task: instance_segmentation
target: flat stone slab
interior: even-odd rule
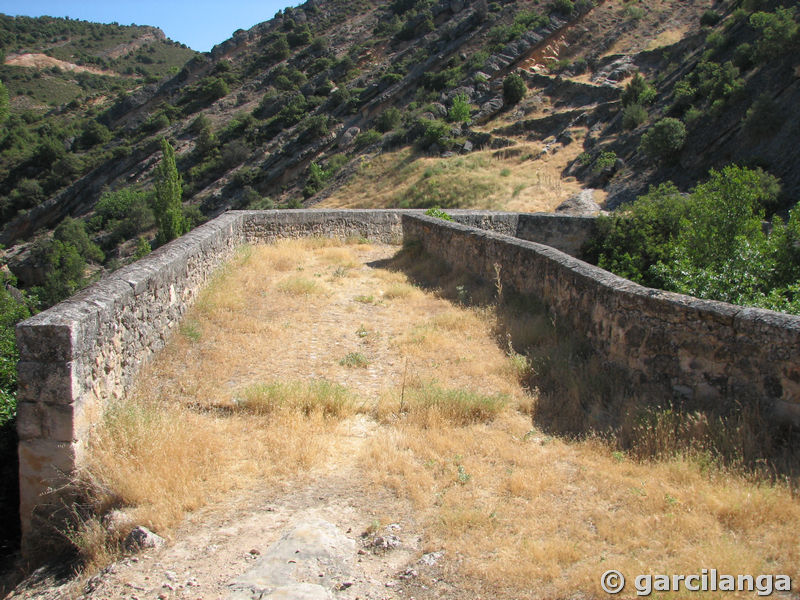
[[[232,591],[229,600],[287,599],[304,600],[328,600],[333,598],[331,590],[351,577],[350,562],[356,551],[355,541],[349,538],[330,522],[317,518],[309,518],[298,522],[263,554],[261,559],[249,570],[228,584]]]

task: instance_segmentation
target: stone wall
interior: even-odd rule
[[[697,407],[720,409],[742,402],[756,402],[778,421],[800,425],[800,317],[771,311],[742,307],[646,288],[588,264],[548,246],[418,215],[403,215],[404,241],[415,240],[430,254],[489,281],[495,277],[495,264],[500,265],[503,284],[521,293],[538,297],[558,319],[586,337],[596,352],[610,362],[627,369],[635,383],[645,389],[665,391]]]
[[[241,216],[226,214],[159,249],[143,259],[118,271],[67,300],[17,325],[17,339],[20,352],[17,423],[19,439],[20,489],[20,510],[24,551],[37,544],[39,535],[48,533],[37,519],[51,519],[61,500],[57,494],[48,494],[48,489],[61,487],[81,461],[87,434],[99,419],[107,402],[124,394],[142,363],[151,354],[164,346],[171,331],[213,271],[231,256],[241,241]]]

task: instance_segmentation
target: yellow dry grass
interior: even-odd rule
[[[167,347],[147,368],[129,399],[112,409],[89,445],[89,470],[106,506],[122,506],[140,522],[166,533],[188,512],[258,482],[292,481],[324,463],[353,464],[353,497],[369,507],[370,490],[388,488],[397,495],[397,514],[410,506],[427,550],[446,549],[442,570],[461,597],[536,598],[572,597],[576,592],[600,598],[599,575],[611,567],[626,573],[698,573],[705,567],[731,573],[787,573],[797,578],[800,553],[795,530],[800,518],[800,503],[784,486],[762,484],[687,457],[640,463],[598,439],[576,442],[549,436],[532,426],[530,411],[535,398],[518,383],[528,363],[511,349],[503,333],[529,344],[543,327],[534,315],[502,322],[491,303],[495,289],[473,287],[468,278],[406,259],[390,259],[396,248],[343,244],[311,239],[254,247],[241,255],[208,288]],[[370,420],[369,435],[357,453],[341,429],[357,418]],[[285,293],[281,285],[295,276],[316,284],[324,293]],[[416,268],[438,282],[444,292],[419,287],[408,274]],[[98,544],[98,523],[92,520],[86,527],[86,545]],[[357,354],[366,359],[364,368],[349,368],[343,358]]]
[[[397,207],[422,208],[437,206],[448,208],[478,208],[527,212],[550,212],[559,204],[582,189],[574,178],[562,178],[562,171],[581,151],[580,144],[574,143],[566,147],[556,144],[557,152],[543,153],[544,143],[523,142],[505,153],[491,150],[474,152],[468,155],[445,158],[434,158],[417,155],[408,149],[385,153],[364,161],[357,172],[348,182],[319,204],[320,208],[374,208]]]

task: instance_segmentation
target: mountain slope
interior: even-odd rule
[[[108,268],[128,259],[137,245],[109,232],[103,219],[91,219],[103,189],[148,189],[159,157],[159,138],[168,137],[176,149],[186,205],[210,217],[230,208],[314,205],[351,206],[487,206],[517,210],[550,210],[584,187],[596,188],[595,198],[614,206],[669,178],[686,190],[713,168],[732,161],[760,165],[783,179],[787,206],[800,186],[799,156],[788,150],[794,129],[775,127],[775,115],[797,124],[797,30],[767,48],[760,40],[773,30],[750,21],[755,13],[778,14],[780,2],[728,2],[664,0],[652,3],[578,0],[500,2],[419,0],[369,1],[318,0],[278,13],[274,19],[236,34],[208,54],[195,56],[174,76],[138,88],[110,104],[101,100],[84,132],[100,158],[77,170],[59,163],[65,188],[38,190],[14,170],[2,191],[5,208],[0,242],[13,247],[11,266],[29,284],[37,280],[26,245],[37,231],[55,228],[67,215],[88,220],[90,233],[105,251]],[[682,118],[688,133],[681,149],[670,157],[649,157],[639,146],[644,133],[663,117]],[[622,92],[636,72],[644,74],[649,96],[640,101],[633,127],[623,114],[629,104]],[[503,80],[511,72],[521,73],[528,93],[518,105],[503,102]],[[94,66],[120,66],[120,43],[95,54]],[[760,125],[746,116],[759,108],[774,116]],[[49,157],[46,147],[29,159],[30,171]],[[469,118],[452,114],[456,98],[469,106]],[[67,46],[47,49],[55,59]],[[133,233],[152,238],[154,231],[145,229]],[[789,21],[796,26],[797,15],[789,10]],[[35,198],[19,202],[22,192]]]

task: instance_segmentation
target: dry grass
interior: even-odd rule
[[[732,573],[787,573],[797,577],[800,554],[795,530],[800,518],[800,504],[786,485],[761,483],[722,468],[702,454],[663,452],[660,460],[638,459],[647,449],[622,452],[612,443],[592,437],[577,442],[552,436],[533,426],[530,414],[544,398],[534,387],[543,377],[568,379],[560,407],[574,419],[582,418],[581,395],[604,378],[592,361],[580,363],[581,345],[559,344],[560,333],[544,313],[512,296],[500,312],[493,303],[497,291],[407,252],[385,261],[396,249],[308,240],[256,247],[242,254],[207,290],[163,353],[148,366],[133,395],[111,411],[90,442],[89,469],[98,511],[121,506],[139,522],[167,534],[185,512],[219,501],[232,491],[281,480],[302,483],[302,474],[329,465],[352,465],[353,495],[369,506],[369,490],[388,488],[398,494],[398,513],[410,502],[428,549],[445,549],[444,575],[461,597],[536,598],[572,597],[577,590],[599,598],[598,575],[610,568],[632,573],[696,573],[704,567]],[[87,520],[75,543],[101,563],[116,547],[96,518]],[[324,287],[325,294],[293,294],[280,291],[286,280],[297,276]],[[344,430],[366,420],[367,438],[356,448]],[[360,369],[340,362],[350,354],[369,358]],[[656,424],[650,438],[665,439],[669,423]]]
[[[524,142],[514,147],[512,152],[500,153],[488,150],[444,159],[416,155],[409,149],[382,154],[362,164],[358,172],[342,187],[321,203],[320,207],[365,208],[399,207],[424,208],[435,206],[454,208],[477,208],[532,212],[543,211],[548,212],[581,189],[580,184],[572,179],[562,179],[561,172],[580,152],[580,144],[572,144],[554,153],[542,153],[543,143]]]
[[[461,581],[467,596],[491,592],[497,597],[569,598],[578,590],[600,598],[599,575],[611,567],[626,573],[697,573],[702,568],[714,568],[727,573],[790,573],[796,577],[800,550],[793,539],[793,525],[800,516],[798,503],[785,488],[755,484],[721,471],[708,474],[696,463],[678,458],[661,462],[636,462],[595,440],[572,444],[531,431],[530,421],[517,413],[506,413],[490,425],[478,424],[460,428],[442,420],[436,429],[402,421],[394,428],[390,443],[374,441],[363,456],[365,470],[372,474],[375,485],[387,486],[412,501],[428,535],[426,542],[430,548],[443,549],[461,563],[446,575]]]

